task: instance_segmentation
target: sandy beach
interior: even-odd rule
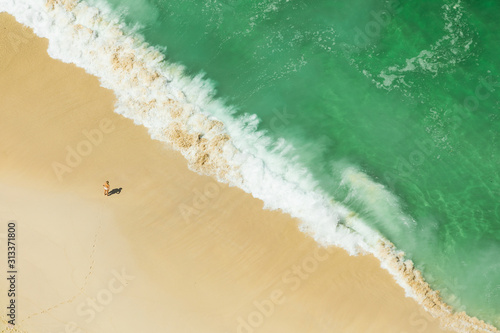
[[[16,325],[9,331],[6,310],[1,313],[1,332],[59,333],[68,332],[203,332],[226,333],[378,332],[383,333],[450,332],[439,327],[439,322],[423,311],[413,299],[405,297],[403,290],[373,256],[350,257],[343,249],[319,248],[313,239],[297,230],[298,221],[280,212],[263,210],[263,203],[246,193],[190,171],[181,155],[162,143],[151,139],[146,129],[113,112],[114,93],[101,87],[97,79],[76,66],[51,59],[46,52],[48,40],[38,38],[8,15],[0,15],[0,241],[4,252],[8,221],[16,222],[17,271]],[[3,310],[7,303],[7,281],[3,279],[0,298]],[[110,181],[112,193],[108,198],[103,195],[102,183]],[[0,266],[6,275],[6,260],[2,259]]]

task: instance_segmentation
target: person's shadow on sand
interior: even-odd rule
[[[108,193],[108,196],[110,196],[114,194],[120,194],[122,190],[122,188],[116,188],[112,190]]]

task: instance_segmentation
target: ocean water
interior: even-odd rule
[[[370,248],[379,235],[389,240],[411,260],[433,289],[440,291],[445,302],[500,328],[500,174],[500,60],[499,33],[500,3],[493,1],[424,0],[417,2],[370,0],[361,1],[227,0],[188,0],[182,1],[160,0],[88,0],[91,5],[111,9],[111,13],[131,31],[165,55],[165,62],[184,65],[184,70],[167,65],[168,85],[179,87],[189,97],[203,95],[195,104],[207,115],[222,120],[242,155],[227,155],[238,162],[245,180],[240,187],[264,200],[269,208],[280,208],[307,221],[303,230],[312,233],[320,243],[340,245],[355,253],[355,247]],[[158,114],[141,119],[119,103],[117,111],[148,127],[153,137],[158,138],[163,128],[157,123],[171,121]],[[26,17],[41,35],[53,36],[50,28],[72,21],[74,17],[52,21],[32,15]],[[66,61],[76,62],[83,50],[70,51],[61,40],[48,51]],[[155,85],[147,88],[158,100],[161,93]],[[122,99],[138,99],[141,93],[135,90]],[[90,48],[88,40],[100,38],[95,33],[86,37],[84,46]],[[10,0],[1,0],[9,8],[20,5]],[[88,70],[102,77],[101,69]],[[126,90],[113,87],[119,96]]]
[[[130,25],[136,25],[149,43],[164,47],[168,60],[185,65],[189,75],[204,73],[214,84],[218,96],[236,109],[235,116],[255,113],[261,121],[255,128],[263,131],[274,141],[267,146],[269,150],[278,149],[280,137],[292,144],[295,149],[284,153],[308,169],[326,193],[359,215],[366,223],[389,239],[413,261],[433,288],[441,291],[445,300],[459,309],[500,326],[500,132],[500,39],[499,35],[500,3],[496,1],[358,1],[232,0],[140,1],[108,0]]]

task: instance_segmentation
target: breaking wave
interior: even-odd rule
[[[407,295],[415,299],[434,316],[440,318],[443,326],[462,332],[498,332],[496,328],[463,313],[455,313],[424,280],[418,270],[388,240],[365,224],[356,213],[336,202],[321,189],[308,171],[295,160],[288,158],[293,146],[281,139],[279,149],[269,150],[271,139],[256,128],[260,120],[252,114],[236,118],[234,109],[214,97],[215,91],[210,81],[201,76],[189,77],[182,66],[167,61],[161,50],[148,45],[136,30],[125,25],[119,16],[103,3],[90,5],[83,1],[37,0],[26,2],[11,0],[0,0],[0,9],[14,15],[18,21],[33,28],[36,34],[49,40],[49,55],[64,62],[73,63],[99,78],[102,86],[114,91],[117,99],[114,111],[147,128],[152,138],[169,144],[182,153],[192,170],[215,177],[220,181],[238,187],[264,201],[266,208],[282,210],[301,221],[300,230],[309,234],[321,245],[342,247],[351,254],[370,253],[374,254],[405,290]],[[375,195],[390,203],[391,213],[400,217],[406,226],[415,222],[402,213],[396,198],[382,186],[351,166],[344,171],[341,182],[349,188],[349,195],[369,203]],[[373,205],[373,214],[386,214]]]

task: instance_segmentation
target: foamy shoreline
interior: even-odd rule
[[[8,151],[0,164],[0,225],[16,219],[21,231],[19,240],[22,252],[20,311],[15,331],[43,333],[160,332],[167,331],[221,333],[253,330],[260,333],[347,332],[451,332],[439,328],[439,322],[427,313],[413,300],[404,296],[404,292],[374,256],[349,256],[346,251],[334,247],[322,248],[311,238],[297,230],[297,221],[284,214],[262,209],[262,202],[242,191],[189,171],[182,155],[151,139],[146,129],[113,112],[114,96],[112,91],[100,87],[97,78],[72,65],[52,59],[47,54],[47,40],[38,38],[7,14],[0,12],[0,42],[1,58],[8,61],[0,78],[0,115],[0,151]],[[94,146],[90,154],[82,154],[80,163],[72,162],[72,172],[64,174],[61,182],[51,167],[54,162],[67,163],[68,147],[80,151],[92,144],[87,135],[90,130],[94,135]],[[102,196],[102,180],[109,177],[113,188],[123,187],[122,193],[107,198]],[[0,313],[0,331],[4,327],[5,315]],[[262,310],[263,305],[269,306],[273,301],[274,311]],[[8,36],[14,36],[20,44],[12,44]],[[98,311],[92,307],[92,297],[97,300]],[[0,303],[5,304],[5,294],[0,293]]]
[[[405,290],[408,295],[415,299],[434,316],[440,318],[443,325],[459,332],[498,332],[495,328],[462,313],[453,314],[450,307],[443,303],[436,292],[432,291],[410,261],[404,259],[391,244],[375,233],[369,230],[350,212],[342,206],[331,204],[322,193],[314,192],[314,182],[298,183],[298,179],[309,176],[291,171],[283,182],[278,176],[284,162],[261,151],[250,154],[249,146],[261,146],[263,139],[243,128],[228,116],[221,115],[222,103],[210,99],[210,90],[200,81],[189,82],[188,78],[182,77],[182,69],[173,65],[164,65],[162,54],[143,43],[140,39],[125,32],[125,28],[109,18],[109,14],[87,6],[81,3],[50,1],[47,5],[34,8],[24,4],[20,6],[11,1],[0,1],[0,10],[5,10],[12,14],[21,22],[34,28],[35,33],[50,40],[49,53],[52,57],[76,64],[90,73],[99,77],[103,86],[113,90],[117,97],[116,112],[123,115],[148,128],[151,136],[155,139],[169,143],[186,157],[192,170],[215,177],[219,180],[241,188],[255,197],[262,199],[269,209],[280,209],[302,220],[301,230],[312,235],[317,242],[325,246],[339,246],[354,254],[362,252],[374,254]],[[214,119],[204,110],[209,110],[220,117],[221,122]],[[261,185],[268,184],[272,191]],[[284,193],[295,193],[291,197]],[[348,229],[342,223],[349,224]]]

